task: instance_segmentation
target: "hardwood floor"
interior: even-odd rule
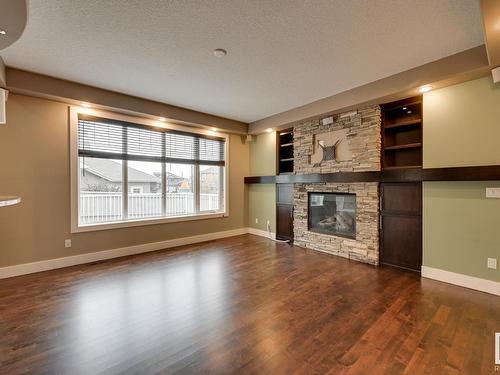
[[[256,236],[246,235],[205,243],[98,263],[14,278],[0,281],[0,374],[93,374],[140,373],[191,374],[195,373],[242,374],[494,374],[494,331],[500,331],[500,297],[420,278],[410,273],[386,267],[378,268],[300,248],[276,243]]]

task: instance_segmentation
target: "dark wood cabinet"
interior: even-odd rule
[[[399,267],[415,271],[420,272],[422,263],[422,186],[420,182],[415,183],[381,183],[380,218],[380,263]]]
[[[276,187],[276,238],[280,240],[288,240],[293,242],[293,184],[277,184]]]

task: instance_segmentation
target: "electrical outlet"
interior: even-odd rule
[[[497,259],[495,258],[488,258],[487,263],[487,267],[491,269],[497,269]]]
[[[255,218],[255,223],[258,224],[259,222],[258,218]]]
[[[71,248],[72,244],[71,239],[66,239],[64,242],[65,248]]]

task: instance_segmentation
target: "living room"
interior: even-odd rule
[[[488,374],[500,371],[500,234],[495,225],[500,221],[500,4],[496,0],[384,1],[172,1],[0,1],[0,359],[1,374],[47,373],[297,373],[362,374],[445,373]]]

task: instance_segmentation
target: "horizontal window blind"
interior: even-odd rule
[[[79,115],[78,122],[78,150],[79,156],[140,161],[153,161],[171,163],[214,165],[225,166],[225,138],[213,137],[200,134],[167,129],[153,129],[142,125],[121,121],[102,118],[86,115]]]

